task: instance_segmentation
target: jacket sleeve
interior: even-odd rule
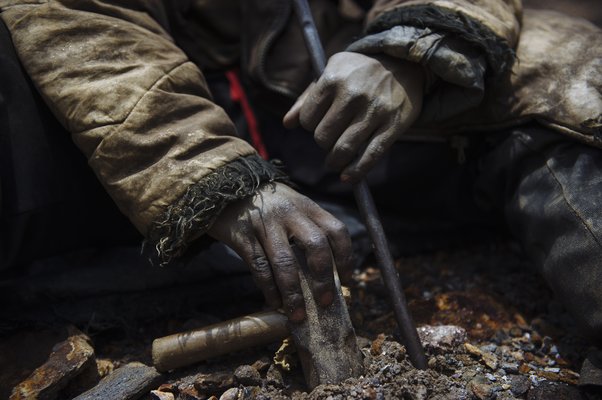
[[[352,44],[348,50],[367,54],[382,53],[419,63],[424,66],[428,80],[425,102],[417,126],[433,126],[480,104],[483,99],[489,77],[495,79],[508,72],[512,67],[521,27],[522,8],[519,0],[376,0],[366,18],[366,36]]]
[[[202,73],[174,43],[167,31],[167,11],[161,1],[134,0],[125,2],[94,0],[30,1],[0,0],[1,15],[10,32],[21,62],[50,109],[71,134],[76,145],[82,150],[99,179],[121,210],[152,243],[163,261],[180,254],[188,244],[206,231],[227,203],[250,195],[263,183],[279,178],[282,174],[270,164],[258,157],[251,146],[235,136],[235,129],[224,111],[213,103]]]

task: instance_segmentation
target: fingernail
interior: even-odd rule
[[[290,314],[289,319],[293,322],[300,322],[304,320],[306,315],[305,312],[306,311],[302,308],[297,308]]]
[[[323,293],[320,297],[320,302],[321,306],[325,307],[331,305],[334,299],[334,296],[332,292],[330,291]]]

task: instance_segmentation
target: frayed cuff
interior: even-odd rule
[[[154,249],[150,262],[158,261],[161,266],[168,264],[175,258],[183,254],[190,243],[207,232],[220,214],[228,204],[255,194],[259,187],[264,184],[279,181],[288,183],[288,176],[276,166],[256,155],[237,159],[219,168],[188,188],[187,192],[175,203],[168,208],[161,218],[152,224],[145,247]]]

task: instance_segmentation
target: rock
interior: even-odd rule
[[[179,390],[177,400],[199,400],[204,399],[207,397],[203,395],[199,395],[199,394],[194,387],[188,387],[186,388],[179,388]]]
[[[254,368],[261,374],[267,371],[271,363],[269,358],[267,357],[263,357],[253,363],[252,366]]]
[[[271,385],[278,388],[284,387],[284,382],[281,371],[280,370],[276,365],[271,365],[268,370],[266,376],[266,380],[268,385]]]
[[[382,346],[386,339],[385,335],[381,332],[377,337],[371,344],[370,353],[374,356],[376,356],[380,354],[382,350]]]
[[[418,328],[417,329],[420,339],[425,349],[435,352],[442,352],[447,351],[465,342],[467,338],[466,330],[461,327],[453,325],[433,326],[426,325]]]
[[[234,375],[235,379],[242,385],[247,386],[257,386],[261,384],[261,377],[259,373],[256,369],[249,365],[241,365],[235,370]]]
[[[237,388],[230,388],[220,396],[219,400],[238,400],[240,395],[240,390]]]
[[[581,368],[579,382],[579,386],[593,386],[602,387],[602,351],[598,350],[599,351],[590,351],[583,363]]]
[[[14,388],[10,396],[10,400],[30,399],[54,399],[62,388],[67,386],[72,379],[89,368],[95,369],[94,350],[90,343],[90,339],[74,327],[69,327],[67,330],[68,337],[63,341],[56,344],[52,349],[52,351],[45,363],[34,370],[27,379],[23,381]]]
[[[483,400],[487,400],[492,398],[494,393],[493,388],[489,381],[486,377],[482,376],[477,376],[468,383],[467,387],[478,399]]]
[[[552,399],[557,400],[581,400],[582,398],[578,389],[574,387],[565,384],[561,384],[545,381],[540,383],[537,387],[532,388],[528,393],[527,400],[548,400]]]
[[[155,390],[151,391],[151,399],[156,400],[175,400],[175,397],[173,393],[167,392],[163,392],[158,390]]]
[[[472,354],[478,358],[489,368],[494,371],[498,368],[498,361],[496,356],[490,352],[484,351],[477,347],[467,342],[464,346],[468,353]]]
[[[201,375],[194,381],[194,386],[199,393],[199,394],[212,395],[216,395],[223,392],[231,387],[235,386],[234,376],[232,374],[225,372],[216,372],[218,373],[206,374]]]
[[[512,374],[517,374],[519,366],[518,363],[503,363],[501,366],[502,369],[506,372]]]
[[[137,399],[142,395],[149,392],[151,388],[155,387],[160,383],[162,376],[155,368],[136,362],[132,362],[117,369],[101,380],[99,384],[93,388],[75,398],[74,400],[90,400],[119,399],[124,400]]]
[[[518,396],[522,395],[528,391],[531,385],[530,379],[525,376],[519,375],[510,377],[510,381],[511,391],[514,395]]]

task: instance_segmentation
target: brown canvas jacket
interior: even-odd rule
[[[1,17],[10,31],[21,62],[51,110],[70,133],[110,195],[141,232],[149,236],[164,261],[181,253],[191,241],[202,235],[229,202],[251,195],[261,183],[284,178],[278,170],[258,157],[252,147],[239,138],[224,111],[214,104],[201,71],[221,70],[239,65],[254,91],[265,95],[265,103],[286,103],[299,94],[311,79],[309,61],[288,0],[192,0],[172,1],[150,0],[0,0]],[[599,30],[591,24],[556,14],[526,11],[523,16],[519,0],[377,0],[366,15],[346,15],[335,0],[315,0],[310,2],[323,40],[330,54],[345,48],[367,54],[381,52],[421,63],[430,78],[424,111],[414,130],[424,134],[441,134],[474,129],[495,129],[534,119],[588,143],[600,146],[602,139],[602,44]]]

